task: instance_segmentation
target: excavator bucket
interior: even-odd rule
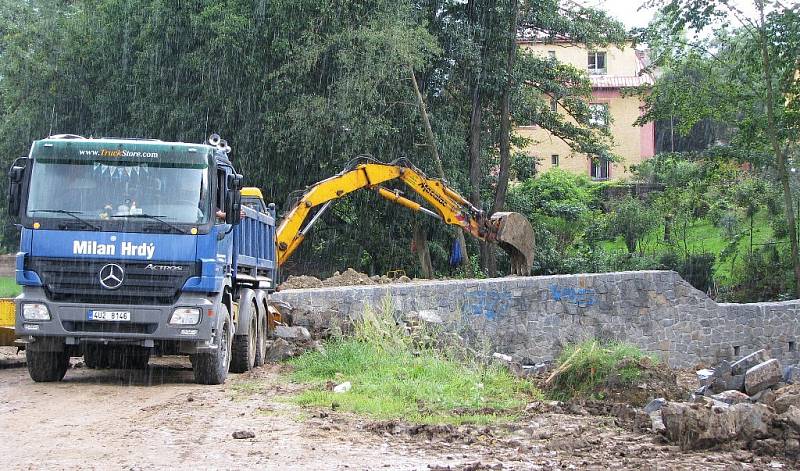
[[[533,229],[529,221],[522,214],[514,212],[496,212],[490,218],[492,224],[496,229],[496,239],[501,248],[508,253],[511,259],[512,273],[519,275],[528,275],[532,268],[535,249],[535,237]]]

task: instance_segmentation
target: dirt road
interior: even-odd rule
[[[6,354],[0,355],[0,452],[4,469],[295,469],[323,470],[344,469],[655,469],[738,469],[790,468],[788,464],[775,459],[758,457],[746,452],[708,452],[686,453],[660,443],[656,436],[629,432],[615,426],[612,418],[583,415],[539,414],[505,427],[414,427],[391,422],[376,422],[333,411],[303,409],[284,400],[300,387],[287,381],[276,364],[245,375],[233,375],[223,387],[193,385],[189,363],[180,358],[155,358],[146,372],[71,368],[63,383],[32,383],[23,365],[24,357]],[[233,439],[233,432],[252,431],[255,438]]]

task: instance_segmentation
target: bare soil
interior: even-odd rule
[[[345,272],[341,273],[337,271],[331,277],[324,279],[320,279],[316,277],[307,275],[289,276],[286,281],[279,286],[279,290],[317,288],[328,287],[368,285],[400,283],[405,283],[413,281],[405,275],[395,278],[391,278],[385,275],[375,275],[371,276],[348,268]]]
[[[658,436],[621,429],[611,417],[532,410],[513,423],[494,426],[422,426],[393,421],[376,421],[327,409],[305,409],[287,402],[286,398],[303,388],[286,380],[284,365],[269,365],[243,375],[231,375],[224,386],[196,386],[187,359],[176,357],[155,358],[146,371],[94,370],[75,366],[82,364],[76,358],[62,383],[32,383],[24,366],[24,356],[4,348],[0,350],[0,451],[5,469],[305,469],[313,470],[360,469],[438,470],[517,469],[738,469],[791,468],[790,463],[741,451],[681,452],[677,447],[664,444]],[[237,434],[253,438],[234,439],[234,432],[252,432]]]

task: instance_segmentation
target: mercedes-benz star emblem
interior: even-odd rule
[[[100,269],[99,276],[100,283],[104,288],[112,290],[118,288],[122,285],[124,278],[124,271],[122,267],[116,264],[107,264]]]

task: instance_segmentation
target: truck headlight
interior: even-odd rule
[[[23,305],[23,318],[26,320],[49,320],[51,319],[48,308],[45,304],[33,303],[27,303]]]
[[[200,308],[195,308],[179,307],[174,310],[171,316],[169,323],[179,325],[193,325],[198,323],[200,318]]]

